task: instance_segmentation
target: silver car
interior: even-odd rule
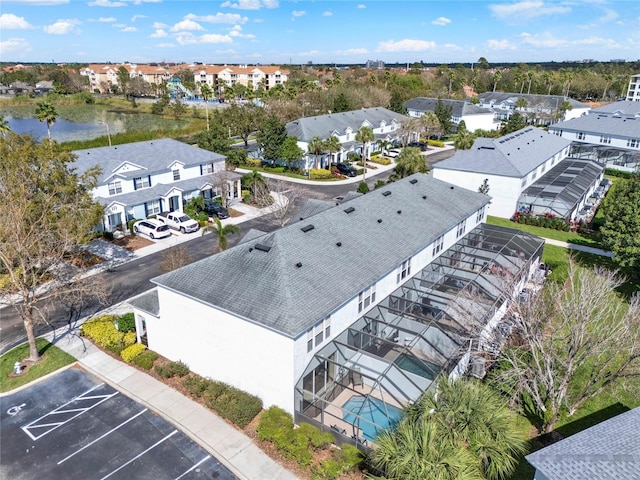
[[[171,236],[171,231],[168,225],[166,225],[156,220],[152,219],[147,219],[134,222],[133,229],[135,233],[140,233],[144,234],[148,236],[152,239],[157,239]]]

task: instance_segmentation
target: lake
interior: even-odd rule
[[[60,143],[76,140],[88,140],[108,135],[106,125],[95,122],[87,123],[78,123],[59,118],[51,126],[51,138]],[[47,137],[47,126],[46,122],[41,122],[36,118],[14,118],[10,116],[4,116],[12,132],[19,134],[29,134],[35,138],[41,140]],[[117,124],[109,125],[109,132],[112,134],[122,131]]]

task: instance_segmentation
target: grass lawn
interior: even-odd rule
[[[21,345],[0,356],[0,392],[6,392],[12,390],[59,369],[64,366],[72,363],[77,359],[55,346],[43,338],[38,338],[37,343],[38,349],[41,355],[41,359],[38,363],[31,366],[22,375],[14,377],[10,376],[13,371],[14,362],[20,361],[21,362],[29,356],[29,348],[28,344]]]
[[[582,234],[575,232],[567,232],[540,227],[516,223],[510,220],[492,216],[488,216],[486,223],[494,225],[517,229],[541,237],[571,243],[589,246],[602,249],[602,245],[594,235]]]

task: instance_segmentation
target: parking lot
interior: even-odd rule
[[[0,427],[0,477],[13,480],[43,478],[52,479],[84,479],[88,480],[125,479],[237,479],[234,475],[215,458],[165,420],[80,368],[70,368],[30,387],[1,398]]]

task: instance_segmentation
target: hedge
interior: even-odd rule
[[[246,158],[246,159],[243,165],[252,168],[261,167],[262,164],[260,159],[250,158]]]
[[[428,140],[427,143],[427,145],[435,147],[443,148],[445,145],[446,144],[442,141],[436,140]]]
[[[164,365],[156,365],[154,369],[157,374],[163,378],[171,378],[175,376],[182,377],[186,376],[189,372],[189,368],[185,363],[181,361],[175,362],[170,362]]]
[[[391,164],[391,160],[389,158],[377,156],[375,156],[370,159],[370,162],[383,165],[387,165]]]
[[[310,178],[313,179],[317,180],[324,179],[328,179],[332,178],[332,174],[329,170],[323,169],[311,169],[310,172]]]
[[[120,355],[125,362],[130,363],[132,362],[132,360],[146,350],[146,346],[140,343],[136,343],[125,348],[121,351]]]
[[[150,350],[146,350],[133,358],[132,363],[143,369],[147,370],[151,369],[155,361],[159,357],[158,354]]]
[[[91,319],[84,323],[81,328],[81,335],[88,337],[99,346],[119,354],[121,350],[135,343],[136,339],[135,332],[124,333],[116,329],[115,322],[119,321],[120,317],[113,315],[106,315]]]
[[[118,322],[118,331],[125,333],[135,331],[135,320],[133,312],[129,312],[119,317]]]

